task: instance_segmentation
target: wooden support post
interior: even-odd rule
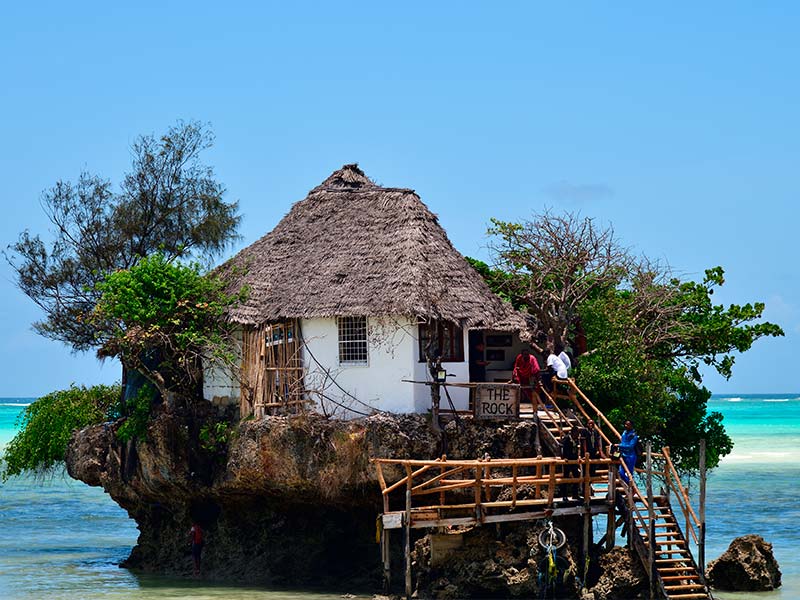
[[[444,506],[445,502],[445,492],[441,491],[439,495],[439,504]],[[440,469],[440,475],[442,475],[445,471],[446,467],[443,465]],[[442,454],[442,462],[446,462],[446,456]]]
[[[608,465],[608,483],[607,500],[608,508],[606,538],[606,547],[609,551],[615,546],[616,521],[615,516],[616,504],[616,492],[617,466],[614,462]]]
[[[482,466],[475,466],[475,477],[474,492],[475,512],[477,523],[482,523],[483,521],[481,503],[481,496],[482,492],[481,483],[481,478]]]
[[[439,400],[441,396],[439,390],[439,384],[435,382],[436,375],[434,373],[434,382],[431,386],[431,423],[433,430],[437,433],[441,432],[441,428],[439,425]],[[447,448],[442,448],[442,452],[447,452]]]
[[[706,490],[706,439],[701,439],[699,443],[699,484],[700,488],[699,499],[700,525],[698,549],[698,559],[701,578],[705,583],[705,548],[706,526],[705,510]]]
[[[542,467],[541,463],[537,463],[535,469],[535,477],[537,482],[542,479]],[[536,483],[534,487],[535,487],[535,497],[540,499],[541,495],[541,487],[539,483]]]
[[[404,542],[405,564],[405,592],[407,600],[411,598],[412,592],[411,563],[411,538],[410,534],[411,528],[411,499],[413,484],[411,465],[406,465],[407,477],[406,503],[405,522],[405,538]]]
[[[669,447],[665,447],[662,449],[665,455],[664,477],[665,485],[665,493],[667,504],[671,504],[670,492],[671,484],[671,473],[667,461],[669,457]]]
[[[518,469],[516,464],[512,468],[512,508],[516,507],[517,491],[517,479]]]
[[[646,475],[647,491],[648,513],[648,562],[649,584],[649,596],[651,599],[655,598],[655,580],[656,576],[655,569],[655,513],[653,501],[652,478],[652,443],[648,441],[646,447]]]
[[[385,594],[389,594],[391,583],[390,547],[390,531],[381,525],[381,550],[383,566],[384,592]]]
[[[584,588],[586,585],[586,579],[588,566],[589,548],[590,538],[592,530],[592,516],[588,504],[586,505],[584,514],[583,527],[583,544],[582,548],[581,579]]]
[[[590,456],[587,452],[584,457],[582,474],[583,476],[583,488],[584,502],[587,507],[589,506],[591,498],[591,473]]]
[[[627,521],[627,546],[631,551],[635,551],[632,541],[633,533],[633,529],[635,525],[634,516],[634,492],[632,483],[632,474],[631,479],[628,483],[626,489],[626,494],[628,510]]]

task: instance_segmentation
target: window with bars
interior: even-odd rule
[[[433,320],[427,323],[419,323],[419,362],[426,362],[426,351],[430,352],[433,357],[437,354],[442,357],[442,362],[464,362],[463,328],[457,324],[447,321]]]
[[[339,365],[368,365],[367,327],[367,317],[338,317],[338,326]]]

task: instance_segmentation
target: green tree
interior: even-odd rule
[[[719,413],[706,411],[711,392],[702,385],[701,364],[711,366],[726,378],[731,376],[735,352],[746,352],[758,338],[784,335],[780,326],[761,321],[764,303],[720,305],[712,302],[714,290],[725,283],[722,267],[709,268],[701,282],[685,281],[673,276],[669,270],[644,258],[635,257],[617,242],[611,230],[598,229],[591,220],[572,215],[558,216],[546,213],[519,224],[494,221],[490,232],[496,236],[493,246],[498,267],[476,266],[496,292],[511,299],[515,306],[527,306],[551,341],[563,341],[577,351],[575,375],[578,384],[617,426],[630,417],[641,435],[660,445],[669,445],[677,465],[686,472],[697,468],[698,440],[707,439],[707,464],[712,467],[733,448]]]
[[[88,388],[72,386],[68,389],[53,392],[31,403],[19,417],[16,424],[21,429],[4,449],[0,474],[3,481],[26,472],[31,472],[41,476],[51,475],[64,459],[67,445],[73,430],[99,423],[118,417],[117,405],[120,393],[118,385],[111,386],[99,385]]]
[[[193,398],[203,367],[220,362],[232,367],[235,360],[232,325],[225,320],[224,316],[229,307],[240,300],[247,291],[233,297],[224,291],[225,283],[214,275],[203,275],[197,263],[186,265],[171,261],[161,253],[141,259],[129,269],[114,272],[96,286],[100,296],[89,318],[90,324],[96,333],[94,342],[99,345],[98,354],[102,357],[118,357],[125,367],[139,372],[149,380],[164,399],[186,402]]]
[[[45,337],[64,342],[78,352],[96,348],[98,341],[93,321],[88,319],[99,297],[98,285],[110,271],[131,268],[144,257],[159,251],[168,258],[193,257],[210,261],[234,240],[239,222],[237,203],[224,201],[225,188],[216,180],[212,169],[201,162],[200,155],[213,144],[213,136],[207,127],[195,122],[179,122],[158,139],[152,135],[139,137],[132,145],[132,166],[116,192],[108,179],[82,172],[76,182],[60,181],[43,193],[41,201],[52,225],[49,242],[25,230],[5,254],[14,271],[18,287],[44,311],[44,319],[34,324],[34,329]]]

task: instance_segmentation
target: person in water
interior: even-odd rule
[[[204,543],[204,533],[202,527],[195,521],[192,525],[189,534],[191,546],[191,552],[194,563],[194,575],[198,577],[201,573],[201,556]]]
[[[619,446],[620,457],[627,467],[628,471],[633,474],[635,469],[639,450],[639,439],[630,420],[626,420],[624,424],[624,430],[621,435],[621,439]],[[620,469],[620,477],[627,483],[629,483],[628,475],[624,469]]]

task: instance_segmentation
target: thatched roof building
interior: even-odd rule
[[[358,415],[377,410],[397,412],[424,412],[432,407],[428,387],[404,382],[427,380],[427,357],[438,356],[455,382],[508,380],[510,365],[529,329],[525,317],[494,294],[477,271],[455,250],[435,217],[412,189],[378,187],[354,163],[336,171],[293,207],[274,229],[223,265],[216,271],[229,281],[231,292],[249,286],[248,299],[229,313],[232,320],[241,325],[242,361],[240,377],[210,372],[204,382],[204,396],[212,400],[239,401],[242,416],[313,405],[324,414]],[[468,406],[467,389],[451,389],[452,402],[461,410]],[[488,366],[481,379],[471,379],[471,372],[478,361]],[[477,347],[486,339],[486,362]]]
[[[249,298],[231,313],[234,322],[253,326],[288,318],[401,315],[418,318],[448,320],[467,327],[511,331],[527,331],[525,318],[495,295],[481,277],[452,245],[437,218],[411,189],[381,187],[370,180],[356,164],[349,164],[336,171],[294,206],[272,231],[242,251],[220,268],[236,286],[249,285]]]

